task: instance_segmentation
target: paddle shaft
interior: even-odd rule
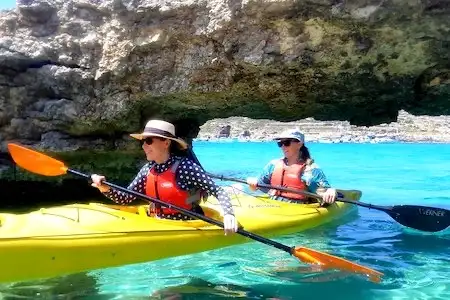
[[[160,200],[137,192],[117,185],[106,181],[102,181],[102,183],[110,187],[121,191],[127,193],[131,194],[138,198],[142,199],[148,202],[156,203],[168,208],[176,210],[190,217],[199,219],[208,223],[224,228],[224,224],[221,222],[216,220],[194,212],[171,204],[165,202]],[[252,233],[244,230],[238,227],[237,233],[249,238],[274,247],[284,251],[292,255],[295,248],[277,242]],[[90,180],[92,178],[88,175],[72,169],[67,169],[67,172]]]
[[[267,188],[270,189],[274,189],[287,192],[304,194],[305,195],[322,201],[322,197],[320,195],[306,191],[295,189],[279,186],[274,186],[266,184],[257,184],[257,187]],[[356,201],[343,198],[337,198],[336,201],[357,205],[371,209],[380,210],[386,212],[392,211],[390,206],[380,206]],[[216,175],[209,173],[207,174],[211,177],[223,180],[233,181],[241,183],[248,184],[245,180],[227,177],[220,175]]]

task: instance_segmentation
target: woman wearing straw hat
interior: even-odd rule
[[[212,194],[218,199],[223,211],[223,218],[225,234],[237,232],[237,223],[229,196],[222,188],[216,185],[199,164],[186,157],[178,156],[174,153],[188,149],[187,143],[175,135],[175,126],[169,122],[158,120],[149,120],[142,133],[130,134],[134,138],[140,140],[148,162],[141,169],[128,188],[135,191],[180,207],[202,213],[201,208],[198,204],[205,193]],[[126,204],[136,200],[134,196],[111,188],[101,183],[106,177],[94,173],[91,177],[93,181],[92,185],[97,188],[109,198],[120,204]],[[178,220],[187,220],[192,219],[175,210],[155,205],[151,210],[157,217]]]
[[[334,203],[337,193],[335,189],[331,187],[325,175],[318,165],[312,160],[308,149],[304,144],[304,135],[297,129],[287,130],[274,138],[277,142],[278,146],[283,150],[284,157],[270,161],[265,167],[259,178],[251,177],[247,178],[247,182],[252,190],[257,190],[257,184],[267,184],[303,190],[321,195],[324,203]],[[272,198],[277,200],[295,203],[302,203],[310,201],[306,196],[298,193],[283,192],[278,190],[271,190],[260,188],[261,190],[270,194]]]

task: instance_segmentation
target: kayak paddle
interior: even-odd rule
[[[249,232],[239,228],[237,233],[254,240],[272,246],[288,253],[296,257],[303,262],[313,264],[318,264],[325,268],[339,269],[368,276],[371,281],[376,282],[380,282],[383,274],[377,271],[351,262],[347,260],[305,247],[291,247]],[[9,143],[8,148],[11,155],[16,164],[25,169],[31,172],[47,176],[55,176],[64,175],[68,173],[83,177],[87,179],[91,179],[90,175],[85,174],[67,167],[63,162],[39,152],[24,147],[13,143]],[[133,195],[148,202],[156,203],[169,208],[174,209],[190,217],[199,219],[203,221],[224,228],[224,223],[194,212],[162,201],[111,183],[103,180],[103,184],[107,185],[113,188]]]
[[[384,206],[369,204],[343,198],[343,195],[338,192],[338,196],[336,201],[348,203],[357,205],[371,209],[382,211],[386,213],[399,223],[405,226],[419,230],[431,232],[435,232],[443,230],[450,226],[450,210],[425,206],[407,205]],[[303,194],[310,197],[322,200],[320,195],[306,191],[278,186],[263,184],[256,185],[263,188],[274,189],[287,192]],[[227,177],[220,175],[216,175],[208,173],[210,177],[219,179],[247,184],[245,180]]]

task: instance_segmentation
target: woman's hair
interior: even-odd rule
[[[188,153],[187,152],[186,150],[181,150],[176,142],[172,141],[171,142],[169,148],[169,152],[173,155],[175,156],[186,157]]]
[[[301,160],[306,161],[309,159],[311,159],[310,153],[308,148],[304,145],[302,145],[299,152],[299,156]]]

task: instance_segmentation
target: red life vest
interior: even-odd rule
[[[179,160],[173,163],[172,167],[161,173],[158,173],[151,168],[147,176],[146,187],[146,195],[188,210],[192,210],[192,203],[200,198],[200,193],[194,193],[180,189],[176,183],[176,170],[180,162]],[[164,214],[166,215],[179,213],[179,211],[165,207],[161,207],[159,204],[155,204],[153,210],[157,215]]]
[[[295,164],[290,166],[286,166],[283,159],[275,161],[274,170],[271,176],[270,184],[276,186],[280,186],[302,190],[307,190],[307,186],[305,182],[301,178],[302,175],[306,166],[306,163],[299,164]],[[279,196],[298,201],[304,201],[308,198],[304,195],[295,193],[286,192],[277,190],[272,190],[272,195]]]

